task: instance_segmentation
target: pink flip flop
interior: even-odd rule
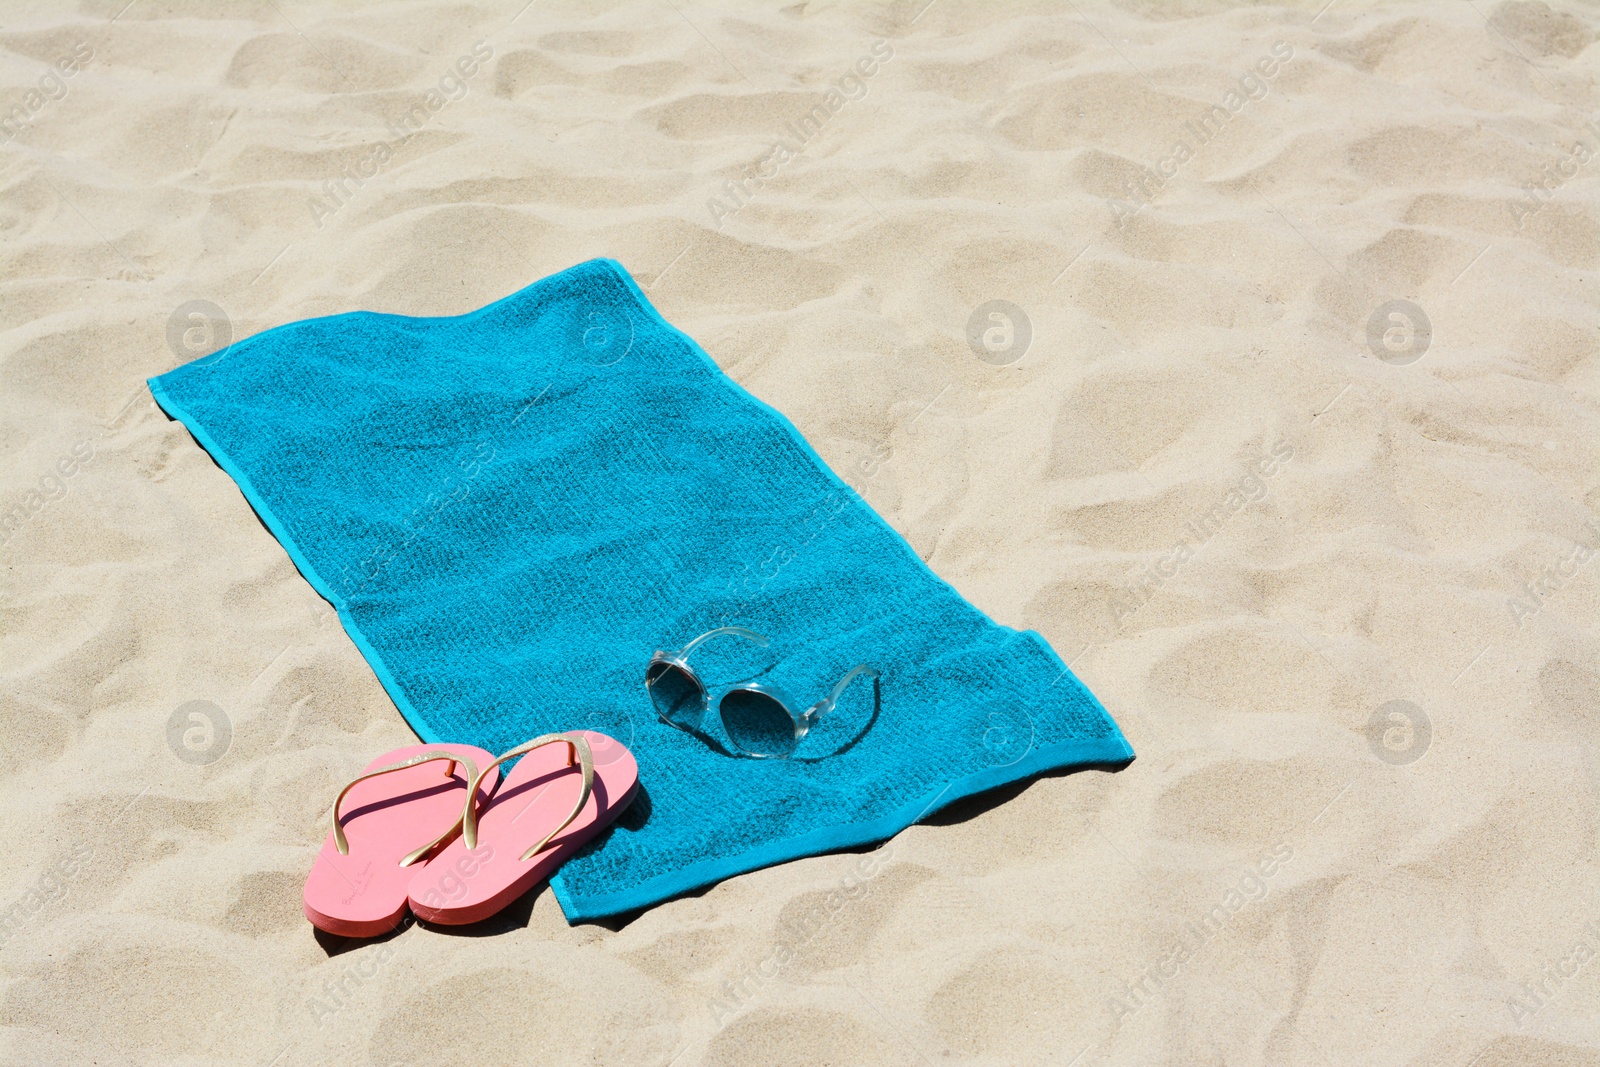
[[[341,791],[332,808],[333,827],[314,862],[304,890],[303,911],[310,923],[327,932],[350,937],[373,937],[398,927],[406,908],[408,884],[419,869],[414,865],[460,829],[469,783],[477,783],[485,800],[500,779],[489,752],[470,746],[415,745],[395,750],[379,757]],[[487,765],[481,775],[476,767]]]
[[[464,811],[462,834],[410,880],[409,905],[419,919],[447,926],[478,922],[500,911],[554,871],[629,806],[638,788],[638,766],[625,745],[592,730],[543,735],[496,758],[485,770],[522,755],[486,805],[481,800]]]

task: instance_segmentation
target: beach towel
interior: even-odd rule
[[[565,865],[550,883],[569,923],[636,910],[764,865],[883,840],[953,800],[1052,769],[1127,763],[1134,754],[1111,717],[1038,634],[997,625],[953,590],[823,461],[785,417],[741,388],[690,338],[664,322],[618,262],[594,259],[463,316],[429,319],[357,311],[276,327],[149,381],[155,398],[234,480],[309,583],[330,604],[400,711],[424,742],[465,742],[497,753],[541,733],[584,728],[613,735],[636,755],[642,792],[616,825]],[[771,638],[765,649],[732,637],[710,640],[690,661],[712,688],[745,680],[777,684],[809,705],[857,662],[881,671],[881,700],[859,680],[789,759],[744,759],[718,738],[714,715],[700,737],[660,723],[642,681],[649,658],[724,623],[749,627]]]

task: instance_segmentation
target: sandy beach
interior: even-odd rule
[[[970,1064],[1499,1067],[1600,1065],[1600,358],[1600,8],[1562,3],[932,3],[438,2],[372,6],[89,0],[8,5],[0,22],[0,841],[0,1065]],[[416,741],[361,654],[224,472],[153,403],[144,380],[271,326],[347,311],[459,315],[597,255],[611,257],[740,384],[784,413],[935,570],[998,623],[1040,632],[1114,716],[1139,755],[1127,769],[1054,775],[959,803],[870,851],[809,858],[739,877],[620,921],[569,927],[547,887],[469,934],[415,926],[371,944],[318,935],[302,916],[300,894],[335,792],[378,754]]]

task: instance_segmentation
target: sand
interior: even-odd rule
[[[778,9],[692,3],[422,3],[336,11],[301,4],[13,3],[0,18],[0,257],[0,519],[4,874],[0,878],[0,1063],[9,1064],[778,1064],[1571,1065],[1600,1063],[1600,868],[1596,861],[1600,441],[1597,9],[1571,2],[1273,6],[802,2]],[[750,874],[619,923],[569,928],[545,889],[471,937],[413,928],[377,945],[314,937],[298,899],[336,785],[413,736],[346,635],[220,469],[151,403],[142,379],[266,327],[352,309],[454,315],[600,254],[618,258],[735,379],[783,411],[939,573],[1000,623],[1041,631],[1119,720],[1140,756],[1127,770],[1053,776],[958,806],[867,854],[818,857]]]

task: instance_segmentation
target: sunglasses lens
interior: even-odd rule
[[[748,690],[734,689],[723,698],[720,706],[723,725],[732,743],[747,754],[758,756],[786,756],[794,749],[796,742],[794,719],[779,701],[764,694]]]
[[[674,664],[656,662],[647,669],[646,684],[658,713],[670,722],[689,727],[698,727],[703,714],[705,701],[704,693],[697,681]]]

